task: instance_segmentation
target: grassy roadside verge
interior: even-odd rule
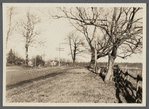
[[[116,96],[115,88],[114,83],[104,83],[102,79],[101,79],[99,75],[92,73],[86,69],[82,68],[74,68],[69,70],[63,69],[64,70],[59,70],[59,74],[56,75],[56,72],[54,76],[50,76],[46,78],[36,80],[32,80],[32,81],[26,84],[7,90],[6,97],[7,102],[12,103],[116,103],[118,102]]]

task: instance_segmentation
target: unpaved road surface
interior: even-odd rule
[[[44,76],[40,78],[33,79],[24,84],[17,85],[13,87],[8,88],[6,91],[6,103],[20,103],[18,102],[25,103],[117,103],[118,101],[116,97],[116,94],[115,87],[114,83],[104,83],[100,76],[91,72],[84,68],[78,69],[80,68],[75,68],[77,69],[61,69],[51,75]]]
[[[23,82],[27,80],[29,80],[43,76],[56,72],[58,71],[56,70],[64,69],[59,67],[55,68],[54,67],[52,68],[40,68],[36,69],[38,68],[34,69],[24,69],[20,67],[7,67],[6,72],[6,85],[8,86],[13,85],[18,83]]]

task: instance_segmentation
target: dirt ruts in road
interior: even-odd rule
[[[64,72],[68,70],[68,69],[72,69],[70,68],[64,68],[66,69],[60,68],[55,69],[57,68],[49,68],[47,69],[41,69],[33,70],[35,69],[31,70],[24,70],[24,72],[19,71],[18,73],[18,70],[16,74],[16,72],[11,72],[12,74],[7,76],[9,76],[8,78],[6,75],[6,90],[11,89],[15,87],[21,86],[21,85],[33,82],[33,81],[37,81],[43,79],[51,77],[53,77],[62,73],[66,73]],[[13,75],[15,76],[12,76]]]

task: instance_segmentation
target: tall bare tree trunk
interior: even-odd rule
[[[73,66],[75,66],[76,55],[76,51],[77,47],[75,43],[75,45],[73,55]]]
[[[7,34],[6,39],[6,48],[7,50],[7,46],[9,38],[12,33],[12,31],[14,28],[12,26],[12,19],[13,11],[14,7],[10,7],[8,11],[9,13],[9,21]]]
[[[113,72],[114,60],[115,60],[113,56],[109,55],[108,58],[108,72],[105,78],[106,83],[107,81],[111,81],[113,76]]]
[[[26,65],[28,65],[28,47],[27,43],[25,47],[26,49]]]
[[[6,37],[6,48],[7,50],[8,38],[8,37]]]
[[[95,71],[93,72],[97,73],[97,42],[96,40],[95,49],[95,60],[94,69]]]
[[[94,68],[95,60],[95,55],[94,50],[91,54],[91,59],[89,67],[92,68]]]
[[[113,69],[115,58],[116,58],[117,48],[118,47],[114,46],[111,54],[109,52],[108,59],[108,72],[105,78],[105,82],[110,81],[112,81],[113,75]]]
[[[75,60],[73,58],[73,66],[75,66]]]

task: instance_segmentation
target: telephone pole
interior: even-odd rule
[[[65,51],[63,50],[65,49],[60,47],[60,42],[59,44],[59,48],[56,48],[57,51],[59,51],[59,68],[60,66],[60,51]]]

